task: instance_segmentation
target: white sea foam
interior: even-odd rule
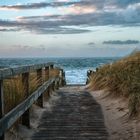
[[[67,84],[85,84],[87,79],[87,72],[90,68],[89,69],[87,68],[85,69],[77,69],[67,70],[65,71],[66,75],[66,80]]]

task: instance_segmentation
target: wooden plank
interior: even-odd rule
[[[3,95],[4,97],[3,92],[3,82],[4,81],[0,80],[0,120],[4,115],[4,98]],[[4,140],[4,131],[0,136],[0,140]]]
[[[22,82],[23,84],[25,97],[28,98],[29,96],[29,73],[26,73],[22,74]],[[22,116],[22,124],[28,127],[29,129],[30,127],[30,108],[29,110],[28,108]]]
[[[11,68],[8,68],[0,69],[0,80],[1,80],[15,76],[23,73],[32,72],[38,69],[40,69],[48,66],[52,66],[54,64],[50,62],[51,63],[41,64],[31,65],[27,66],[23,66]]]
[[[17,120],[18,118],[22,116],[25,111],[27,111],[38,98],[40,95],[44,93],[47,89],[55,80],[57,81],[60,79],[58,78],[53,78],[51,79],[46,82],[40,87],[31,95],[20,104],[8,113],[1,119],[0,120],[0,136],[2,136],[4,132],[10,128]]]
[[[89,93],[85,91],[80,91],[74,92],[73,87],[71,87],[71,91],[69,87],[61,90],[58,95],[59,99],[60,100],[56,100],[52,107],[51,112],[46,108],[40,119],[39,125],[38,126],[35,130],[35,132],[31,138],[33,140],[108,140],[108,133],[104,123],[104,118],[101,107]]]

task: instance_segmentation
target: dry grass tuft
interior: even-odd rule
[[[50,73],[50,77],[55,77],[59,76],[60,70],[56,68],[55,68],[51,70]]]
[[[22,82],[22,76],[20,75],[18,76],[17,76],[13,78],[4,80],[4,102],[5,106],[4,110],[6,114],[8,112],[20,103],[26,98],[25,95],[24,88]],[[37,89],[40,84],[41,79],[37,79],[37,74],[35,71],[34,73],[30,73],[29,80],[29,93],[31,94]],[[51,70],[50,75],[50,77],[55,77],[59,75],[59,70],[57,69],[53,69],[55,70]],[[45,74],[45,72],[43,72],[42,75],[42,80],[43,80],[42,82],[46,81]]]
[[[129,105],[130,115],[135,115],[138,113],[140,106],[140,52],[138,52],[136,53],[131,55],[116,62],[112,64],[105,65],[99,68],[99,69],[96,73],[91,75],[90,79],[90,87],[94,90],[99,90],[104,89],[108,91],[109,91],[109,93],[115,96],[121,96],[125,97],[129,99]]]
[[[17,76],[11,79],[4,80],[4,102],[5,106],[4,110],[5,108],[5,113],[9,112],[11,109],[12,109],[22,101],[25,99],[24,90],[22,83],[21,76]]]

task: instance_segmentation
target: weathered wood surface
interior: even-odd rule
[[[108,134],[104,124],[104,119],[100,105],[98,104],[88,92],[84,91],[75,91],[71,92],[71,90],[62,90],[61,88],[61,92],[59,89],[58,93],[59,99],[55,101],[55,105],[53,107],[51,112],[46,110],[43,114],[38,127],[36,131],[32,137],[32,140],[107,140],[108,138]],[[69,87],[72,88],[74,87]]]
[[[30,72],[32,72],[36,70],[44,68],[49,66],[52,67],[53,67],[53,63],[49,62],[51,63],[41,64],[40,64],[25,66],[21,66],[12,68],[8,68],[0,69],[0,80],[8,78],[15,76],[19,74]]]
[[[13,125],[19,117],[23,115],[24,112],[28,110],[37,99],[43,94],[54,81],[59,81],[59,78],[53,78],[51,79],[46,82],[41,86],[33,93],[26,99],[20,104],[8,113],[1,119],[0,120],[0,136],[4,134],[3,133]]]

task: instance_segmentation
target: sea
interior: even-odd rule
[[[95,57],[93,58],[0,58],[0,68],[15,67],[23,65],[37,64],[41,63],[54,62],[55,66],[57,66],[63,68],[65,72],[66,78],[66,82],[71,85],[74,84],[84,84],[86,83],[87,75],[87,71],[90,70],[95,70],[96,68],[106,64],[112,63],[121,58],[117,57]]]

